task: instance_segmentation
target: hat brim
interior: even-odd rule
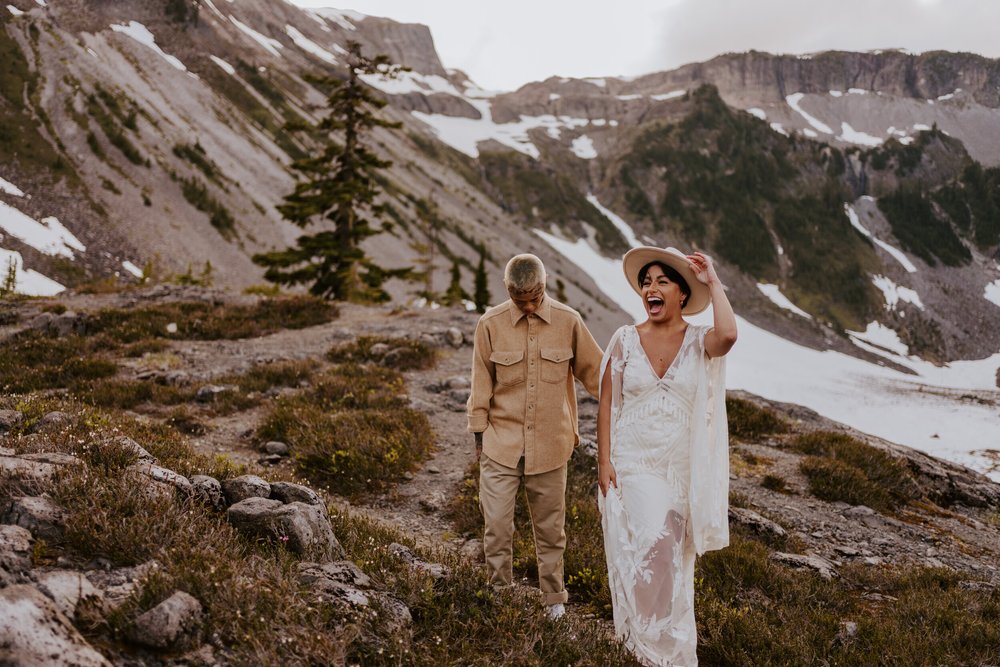
[[[649,246],[641,246],[630,250],[625,254],[622,261],[623,271],[627,280],[634,291],[641,296],[641,289],[638,283],[638,275],[642,268],[651,262],[661,262],[675,269],[686,281],[691,291],[687,304],[682,310],[682,315],[693,315],[704,311],[711,302],[711,296],[708,287],[697,279],[686,256],[678,250],[672,247],[660,248]]]

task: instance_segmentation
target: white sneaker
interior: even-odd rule
[[[564,616],[565,612],[565,607],[563,603],[556,603],[547,606],[547,615],[549,619],[554,621],[559,619]]]

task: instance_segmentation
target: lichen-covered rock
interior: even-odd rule
[[[92,584],[83,573],[73,570],[51,570],[47,571],[35,571],[34,576],[37,588],[55,602],[61,613],[70,619],[86,619],[90,622],[96,621],[104,616],[105,606],[103,593]]]
[[[451,572],[447,566],[436,563],[429,563],[420,559],[414,554],[410,548],[398,543],[393,543],[388,546],[388,552],[398,560],[408,565],[413,569],[428,575],[437,580],[444,579],[450,576]]]
[[[270,485],[270,498],[276,499],[284,503],[299,502],[312,505],[323,505],[322,499],[311,489],[302,485],[286,482],[272,482]]]
[[[139,462],[155,464],[156,458],[146,450],[138,443],[133,439],[126,436],[119,436],[110,439],[106,442],[117,446],[136,455]]]
[[[64,532],[64,512],[47,494],[40,496],[23,496],[14,498],[6,504],[0,517],[0,523],[12,524],[26,529],[31,532],[34,537],[51,541],[58,540]]]
[[[14,410],[0,410],[0,436],[17,427],[23,420],[23,415],[21,412]]]
[[[25,580],[25,575],[30,569],[32,565],[32,548],[33,538],[29,530],[19,526],[4,524],[0,528],[0,587],[21,583]]]
[[[0,453],[0,479],[3,479],[6,494],[31,494],[40,492],[45,489],[59,470],[68,466],[83,466],[83,461],[71,455],[58,453],[38,453],[16,454],[6,449],[7,453]]]
[[[795,568],[799,568],[810,569],[816,572],[825,579],[829,580],[837,577],[838,575],[832,563],[824,558],[813,554],[793,554],[781,552],[774,552],[768,557],[773,561]]]
[[[220,482],[212,477],[204,475],[195,475],[191,477],[192,491],[195,498],[215,509],[220,510],[225,507],[225,499]]]
[[[151,498],[161,498],[165,500],[171,499],[179,492],[186,496],[192,495],[193,491],[192,483],[185,477],[171,470],[146,462],[138,462],[128,467],[125,473],[130,475],[143,485],[145,490]]]
[[[354,607],[366,607],[371,603],[367,590],[371,585],[371,579],[349,561],[337,561],[323,564],[307,562],[299,563],[299,582],[310,589],[321,601],[344,604]]]
[[[296,502],[285,504],[278,500],[252,497],[230,506],[227,512],[227,520],[242,533],[251,537],[261,537],[282,543],[292,552],[314,558],[322,562],[344,557],[344,551],[333,532],[326,510],[320,506]]]
[[[287,444],[279,441],[268,441],[263,448],[265,453],[273,455],[287,456],[289,453],[289,448]]]
[[[13,585],[0,590],[0,648],[0,664],[22,667],[111,667],[111,663],[91,647],[52,601],[35,588],[28,585]]]
[[[192,645],[199,639],[202,622],[202,606],[198,600],[186,592],[176,591],[173,595],[138,617],[129,632],[129,637],[133,642],[154,648],[167,649],[177,649]]]
[[[778,537],[783,537],[787,534],[784,528],[775,522],[768,519],[758,513],[748,509],[736,507],[729,507],[729,521],[732,523],[737,523],[745,527],[758,534],[766,535],[769,534]]]
[[[271,486],[267,481],[258,476],[252,475],[244,475],[222,482],[222,489],[227,505],[232,505],[249,498],[268,498],[271,491]]]
[[[53,411],[44,415],[39,421],[32,425],[29,431],[32,433],[41,433],[45,434],[54,433],[73,423],[74,419],[71,415],[60,411]]]

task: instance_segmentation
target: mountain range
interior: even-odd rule
[[[582,313],[601,342],[627,317],[595,267],[639,243],[702,249],[715,256],[739,314],[752,323],[814,349],[834,349],[899,368],[898,360],[913,355],[934,363],[986,357],[1000,347],[1000,61],[964,53],[830,52],[799,56],[739,53],[636,78],[546,79],[510,92],[483,91],[465,73],[442,66],[428,27],[338,10],[305,10],[279,0],[125,0],[121,2],[10,0],[0,19],[0,259],[19,266],[19,290],[39,294],[94,284],[110,276],[206,277],[227,288],[261,285],[263,271],[249,260],[254,253],[290,245],[300,232],[275,210],[295,184],[290,164],[316,146],[286,126],[322,115],[325,95],[311,83],[310,74],[343,75],[345,45],[350,39],[409,68],[399,78],[366,77],[389,103],[383,114],[403,127],[373,133],[373,148],[393,162],[382,184],[391,230],[368,241],[367,251],[385,265],[431,267],[431,292],[444,292],[455,264],[469,293],[480,248],[485,248],[491,295],[500,300],[502,265],[511,254],[531,250],[546,260],[553,290]],[[392,283],[394,300],[410,303],[424,284]],[[586,266],[567,248],[585,248],[598,259]]]

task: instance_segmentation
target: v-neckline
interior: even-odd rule
[[[647,367],[658,382],[663,381],[670,372],[680,355],[686,341],[687,335],[691,327],[688,324],[685,328],[681,343],[674,357],[665,370],[662,376],[658,375],[642,343],[640,334],[637,327],[633,327],[636,334],[636,341],[647,364]]]

